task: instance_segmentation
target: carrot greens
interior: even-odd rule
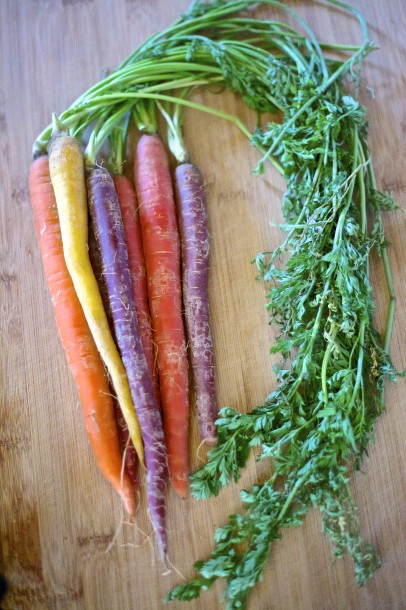
[[[390,200],[376,195],[368,179],[368,164],[361,135],[364,125],[363,111],[354,103],[349,111],[347,99],[338,116],[346,115],[335,134],[337,141],[348,143],[337,147],[332,140],[328,161],[324,164],[325,149],[309,155],[309,147],[296,141],[295,151],[286,153],[283,166],[292,161],[284,207],[289,233],[283,245],[273,252],[260,254],[257,258],[259,274],[268,286],[268,307],[272,321],[280,326],[281,334],[271,351],[284,357],[283,366],[277,370],[278,388],[269,395],[263,405],[244,415],[228,408],[221,411],[217,424],[219,445],[210,452],[208,463],[192,476],[192,494],[199,499],[215,495],[232,479],[237,480],[253,446],[263,445],[259,459],[272,458],[273,474],[267,482],[241,494],[246,510],[244,514],[231,516],[228,525],[215,532],[216,547],[208,561],[196,564],[201,577],[177,588],[168,598],[189,599],[221,577],[227,579],[227,608],[242,608],[250,589],[259,578],[274,541],[280,537],[282,528],[300,524],[305,513],[313,504],[321,509],[325,529],[331,536],[336,557],[348,551],[353,558],[356,578],[360,585],[371,576],[380,562],[372,548],[361,541],[355,505],[348,484],[351,465],[358,467],[373,435],[374,422],[384,409],[380,391],[387,376],[394,377],[395,372],[371,321],[373,305],[368,277],[368,255],[373,247],[385,247],[379,214],[369,232],[366,225],[366,202],[370,201],[377,211],[392,205]],[[276,263],[283,252],[290,256],[284,269]],[[237,552],[236,545],[247,544],[244,553]],[[257,136],[267,139],[270,133]]]

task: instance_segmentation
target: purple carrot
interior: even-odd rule
[[[105,168],[91,165],[87,169],[87,185],[89,205],[96,237],[102,260],[103,274],[110,305],[117,342],[127,374],[132,397],[136,410],[143,438],[147,473],[146,478],[148,503],[152,522],[157,538],[159,548],[162,558],[166,560],[165,489],[168,476],[166,454],[161,416],[155,399],[147,363],[140,338],[133,297],[127,250],[121,214],[113,179]]]
[[[114,391],[111,391],[115,415],[119,436],[120,448],[124,457],[124,467],[133,487],[134,491],[138,490],[138,457],[129,433],[128,427],[126,423],[120,406],[118,401],[114,395]],[[93,224],[91,222],[89,226],[88,238],[89,256],[95,277],[97,281],[112,334],[117,344],[115,335],[114,326],[110,309],[106,286],[103,276],[103,269],[101,256],[95,236]]]
[[[202,177],[198,168],[190,163],[182,163],[176,167],[175,180],[178,214],[181,242],[183,277],[183,299],[196,399],[197,416],[201,438],[211,442],[216,442],[215,420],[217,416],[217,408],[215,388],[213,347],[210,326],[208,291],[209,261],[209,247],[205,201],[205,191]]]

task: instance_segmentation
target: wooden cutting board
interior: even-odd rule
[[[239,486],[232,485],[213,501],[179,500],[171,490],[168,494],[168,535],[173,568],[168,574],[160,563],[142,495],[135,525],[126,522],[119,499],[100,475],[89,448],[76,392],[59,342],[32,226],[27,184],[32,141],[49,122],[52,112],[60,112],[149,35],[169,25],[188,6],[188,0],[18,0],[1,0],[0,5],[0,187],[1,191],[0,288],[1,325],[0,488],[0,568],[9,578],[10,591],[4,603],[5,610],[156,610],[171,587],[193,574],[192,563],[210,552],[214,529],[224,523],[228,513],[240,510],[238,488],[248,486],[269,467],[251,462]],[[235,128],[215,118],[190,111],[186,123],[187,146],[206,178],[212,254],[210,288],[219,402],[245,411],[257,405],[276,386],[269,351],[276,330],[267,326],[263,285],[255,281],[255,267],[249,263],[259,251],[274,248],[282,236],[269,223],[281,221],[280,204],[284,183],[270,168],[262,180],[250,174],[258,155]],[[377,546],[384,563],[371,582],[361,589],[356,588],[349,559],[333,562],[328,538],[322,533],[319,513],[311,511],[300,529],[286,531],[275,547],[263,581],[253,592],[250,608],[258,610],[400,610],[406,607],[406,438],[405,381],[390,385],[386,397],[388,411],[378,423],[369,458],[352,481],[365,537]],[[400,205],[406,207],[405,134],[406,130],[404,4],[401,0],[354,0],[353,4],[365,13],[373,40],[382,48],[367,59],[361,98],[368,107],[370,138],[380,188],[391,191]],[[401,369],[406,365],[406,279],[405,219],[401,212],[385,216],[398,303],[391,352],[395,365]],[[320,3],[298,0],[294,4],[323,40],[349,42],[361,40],[354,22]],[[256,118],[231,94],[216,95],[206,92],[197,94],[199,100],[238,115],[252,127]],[[383,329],[387,298],[381,266],[374,260],[372,276],[377,303],[376,322]],[[221,584],[188,606],[174,602],[170,608],[220,609]],[[202,458],[195,429],[192,444],[193,468]],[[374,98],[366,87],[374,88]]]

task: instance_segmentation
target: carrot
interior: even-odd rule
[[[60,222],[65,261],[94,340],[110,375],[119,402],[139,458],[143,462],[143,447],[139,424],[136,415],[125,370],[111,333],[98,286],[90,263],[88,251],[88,215],[83,156],[77,140],[61,132],[55,132],[49,145],[49,162],[51,179],[55,194]]]
[[[121,446],[124,463],[125,471],[130,480],[134,491],[139,490],[138,471],[138,460],[136,452],[129,433],[128,427],[123,416],[120,406],[117,400],[113,396],[113,402],[116,420],[118,429],[120,446]]]
[[[137,203],[136,191],[128,178],[121,174],[117,174],[113,177],[121,212],[128,255],[134,302],[142,344],[153,385],[155,397],[158,405],[160,405],[160,394],[156,362],[148,300],[147,283],[142,240]]]
[[[122,463],[112,401],[109,391],[109,385],[102,361],[96,347],[75,290],[64,259],[60,226],[55,197],[50,177],[48,156],[41,156],[31,164],[29,184],[35,230],[41,253],[46,280],[51,294],[55,318],[61,339],[77,388],[83,411],[87,433],[100,470],[113,487],[121,495],[128,514],[135,514],[135,499],[128,476],[121,474]]]
[[[213,348],[210,325],[208,290],[209,264],[209,246],[205,202],[205,191],[202,177],[198,168],[191,163],[182,163],[175,169],[175,181],[178,216],[181,239],[183,296],[188,342],[192,367],[196,399],[196,409],[201,439],[211,442],[216,442],[216,431],[215,422],[217,415],[217,407],[215,389]]]
[[[181,497],[186,497],[188,489],[189,462],[188,441],[189,415],[188,386],[188,369],[185,338],[182,315],[179,238],[177,228],[175,204],[167,155],[159,136],[144,134],[138,142],[135,166],[135,181],[139,205],[140,219],[147,274],[148,292],[154,338],[157,348],[157,356],[164,421],[165,438],[168,454],[169,469],[173,486]]]
[[[129,431],[119,404],[113,395],[113,403],[115,416],[118,429],[119,441],[120,446],[123,455],[125,472],[126,472],[132,484],[134,490],[138,490],[138,462],[136,452],[133,444],[129,435]],[[109,324],[110,329],[114,338],[114,330],[113,323],[109,309],[109,301],[102,271],[102,263],[100,253],[97,244],[93,226],[90,223],[88,239],[90,261],[97,281]]]
[[[136,409],[144,443],[145,460],[147,471],[146,483],[149,509],[162,559],[166,560],[165,492],[167,477],[167,461],[161,417],[154,395],[152,383],[139,332],[132,291],[127,249],[119,204],[112,177],[105,168],[92,165],[87,166],[87,182],[89,206],[96,238],[101,256],[104,279],[117,342],[128,377],[132,396]]]

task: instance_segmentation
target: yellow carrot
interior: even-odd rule
[[[95,342],[110,376],[132,440],[141,462],[143,462],[143,447],[140,429],[132,399],[125,369],[111,333],[96,279],[91,266],[88,251],[88,213],[83,154],[77,140],[61,132],[56,132],[52,138],[49,147],[49,163],[51,179],[55,194],[60,222],[64,255],[66,264]]]

